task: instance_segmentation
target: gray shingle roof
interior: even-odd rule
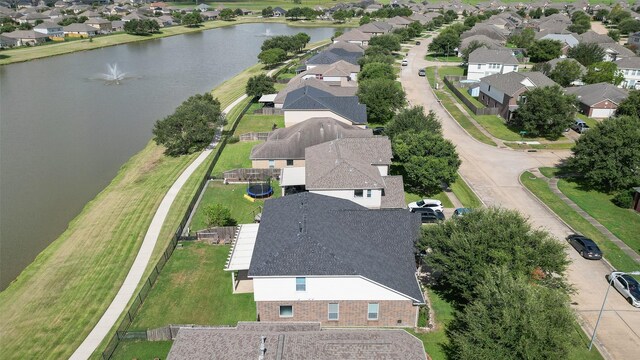
[[[271,133],[265,142],[257,145],[253,148],[250,157],[253,160],[264,159],[305,159],[305,148],[341,138],[362,137],[373,137],[371,129],[362,129],[356,126],[349,125],[331,118],[311,118],[290,127],[278,129]]]
[[[386,359],[391,360],[426,360],[424,348],[420,340],[401,329],[321,329],[318,323],[307,323],[288,323],[284,322],[274,323],[265,322],[251,323],[243,323],[239,322],[237,328],[180,328],[167,358],[171,360],[209,360],[214,359],[237,360],[257,359],[262,336],[266,336],[265,343],[266,351],[264,360],[288,359],[303,360],[331,360],[335,359],[352,360]]]
[[[494,63],[510,65],[518,65],[519,63],[513,54],[512,50],[496,50],[484,48],[478,48],[472,52],[469,56],[469,64],[479,64]]]
[[[324,64],[315,66],[311,69],[307,70],[307,74],[320,74],[324,76],[328,76],[332,77],[336,76],[341,77],[345,77],[350,76],[351,73],[356,73],[360,72],[360,66],[352,64],[343,60],[341,60],[331,64]]]
[[[575,94],[580,102],[588,106],[592,106],[604,100],[608,100],[618,104],[627,98],[628,94],[627,90],[619,88],[609,83],[599,83],[595,84],[591,84],[577,87],[566,88],[565,92],[569,94]]]
[[[380,172],[375,165],[390,165],[392,156],[390,140],[386,137],[376,137],[374,138],[345,138],[323,143],[306,149],[305,156],[306,179],[305,184],[307,190],[348,189],[383,189],[385,184]]]
[[[583,76],[586,72],[586,67],[585,67],[577,61],[575,59],[569,58],[558,58],[550,60],[546,63],[551,66],[550,70],[554,70],[558,63],[559,63],[563,61],[569,61],[577,64],[579,67]]]
[[[495,74],[482,78],[481,81],[487,83],[491,86],[501,91],[507,95],[512,97],[519,91],[524,88],[529,89],[536,87],[541,87],[557,85],[555,82],[540,72],[511,72],[504,74]],[[523,83],[528,79],[533,83],[532,87]]]
[[[461,34],[461,40],[471,36],[478,35],[484,35],[488,37],[502,42],[506,41],[507,34],[504,31],[493,25],[480,23],[477,23],[474,27],[466,31]]]
[[[357,29],[353,29],[351,30],[346,32],[340,36],[334,39],[337,41],[367,41],[371,39],[371,35],[367,33],[365,33]]]
[[[279,92],[274,100],[274,104],[284,104],[287,94],[292,91],[305,86],[310,86],[329,93],[335,96],[355,96],[358,90],[357,86],[348,87],[332,86],[326,81],[315,79],[316,78],[303,79],[303,75],[308,75],[306,71],[293,78],[287,83],[287,87]]]
[[[250,266],[249,276],[338,276],[342,275],[361,276],[407,296],[417,303],[424,303],[423,295],[415,275],[414,242],[419,238],[420,222],[419,216],[402,209],[392,210],[370,210],[348,200],[305,192],[266,201],[264,207]]]
[[[465,49],[474,41],[478,42],[485,45],[488,49],[499,49],[503,48],[502,43],[499,41],[488,37],[484,35],[472,35],[462,40],[459,49],[461,51]]]
[[[582,34],[578,35],[577,34],[579,42],[590,43],[610,43],[614,42],[614,40],[608,36],[603,34],[599,34],[591,30],[590,30]]]
[[[359,100],[357,96],[345,96],[341,97],[335,96],[329,93],[310,86],[305,86],[287,93],[283,106],[283,110],[329,110],[348,119],[356,124],[367,124],[366,106],[358,102]]]
[[[635,57],[622,58],[622,59],[615,61],[615,62],[618,66],[619,69],[640,69],[640,57],[635,56]]]
[[[343,60],[353,64],[358,64],[358,60],[363,56],[363,53],[355,52],[351,52],[339,49],[332,49],[323,51],[313,56],[306,61],[306,64],[316,65],[323,64],[331,64],[341,60]]]
[[[381,203],[381,208],[385,209],[394,208],[407,208],[405,197],[404,189],[404,185],[402,176],[385,176],[383,178],[385,185]]]
[[[97,29],[89,25],[87,25],[83,23],[73,23],[69,25],[64,27],[63,28],[64,32],[95,32],[98,30]]]
[[[364,54],[365,50],[360,45],[352,43],[341,41],[333,43],[327,47],[324,51],[332,52],[339,55],[342,54]]]

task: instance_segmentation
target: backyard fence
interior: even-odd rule
[[[265,181],[271,178],[275,179],[279,179],[281,174],[281,169],[275,168],[240,168],[226,171],[223,174],[225,181],[230,182],[238,182],[261,181]]]
[[[262,107],[264,108],[256,109],[253,114],[268,115],[284,115],[284,113],[282,109],[270,107]]]
[[[452,76],[448,75],[444,76],[443,80],[445,84],[456,96],[460,100],[476,115],[498,115],[501,110],[498,108],[493,108],[479,107],[470,100],[463,94],[459,88],[460,86],[460,81],[462,77],[458,76]]]
[[[204,189],[210,177],[212,171],[226,145],[228,137],[223,135],[215,150],[215,154],[198,186],[197,190],[194,194],[186,211],[185,212],[179,225],[172,237],[164,252],[137,294],[113,336],[102,353],[102,359],[109,360],[122,340],[135,338],[136,339],[143,339],[149,336],[145,333],[144,338],[141,332],[129,332],[128,330],[136,316],[140,308],[156,281],[160,273],[175,250],[181,235],[197,202],[200,194]],[[235,130],[239,121],[253,103],[249,102],[233,121],[229,133],[232,134]]]
[[[211,228],[196,232],[197,238],[199,240],[207,241],[212,244],[230,244],[234,242],[237,236],[239,229],[237,226],[227,226],[225,227],[219,227]]]
[[[268,137],[271,133],[269,132],[252,132],[248,133],[242,134],[239,137],[239,141],[245,142],[248,141],[266,141]]]

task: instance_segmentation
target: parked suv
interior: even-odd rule
[[[578,119],[575,119],[575,121],[571,128],[572,129],[577,132],[581,134],[582,134],[589,130],[589,126],[582,120]]]
[[[420,214],[422,223],[430,223],[437,222],[445,220],[445,216],[442,211],[426,207],[428,208],[411,208],[410,210],[411,212]]]

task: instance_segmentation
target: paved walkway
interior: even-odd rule
[[[179,192],[187,181],[196,170],[208,157],[219,142],[221,129],[218,129],[215,137],[211,144],[188,166],[170,188],[157,209],[132,266],[117,294],[103,315],[90,333],[69,359],[88,359],[108,334],[116,323],[120,315],[124,312],[129,301],[134,295],[137,287],[141,280],[148,265],[162,228],[169,211]],[[247,98],[246,94],[237,99],[223,110],[224,115],[228,113],[243,100]]]
[[[594,218],[586,212],[559,190],[558,185],[558,178],[554,177],[548,181],[550,187],[553,193],[555,194],[569,206],[573,209],[586,220],[623,251],[637,262],[640,263],[640,254],[637,253],[605,227]]]

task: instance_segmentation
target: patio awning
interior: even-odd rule
[[[283,168],[281,173],[280,182],[280,187],[292,186],[296,186],[305,185],[306,181],[305,180],[305,167],[292,167],[290,168]]]
[[[250,265],[253,252],[258,232],[259,224],[241,224],[237,238],[230,252],[230,254],[225,271],[248,270]]]
[[[270,103],[274,102],[277,95],[278,94],[264,94],[266,95],[262,95],[258,101],[260,103]]]

